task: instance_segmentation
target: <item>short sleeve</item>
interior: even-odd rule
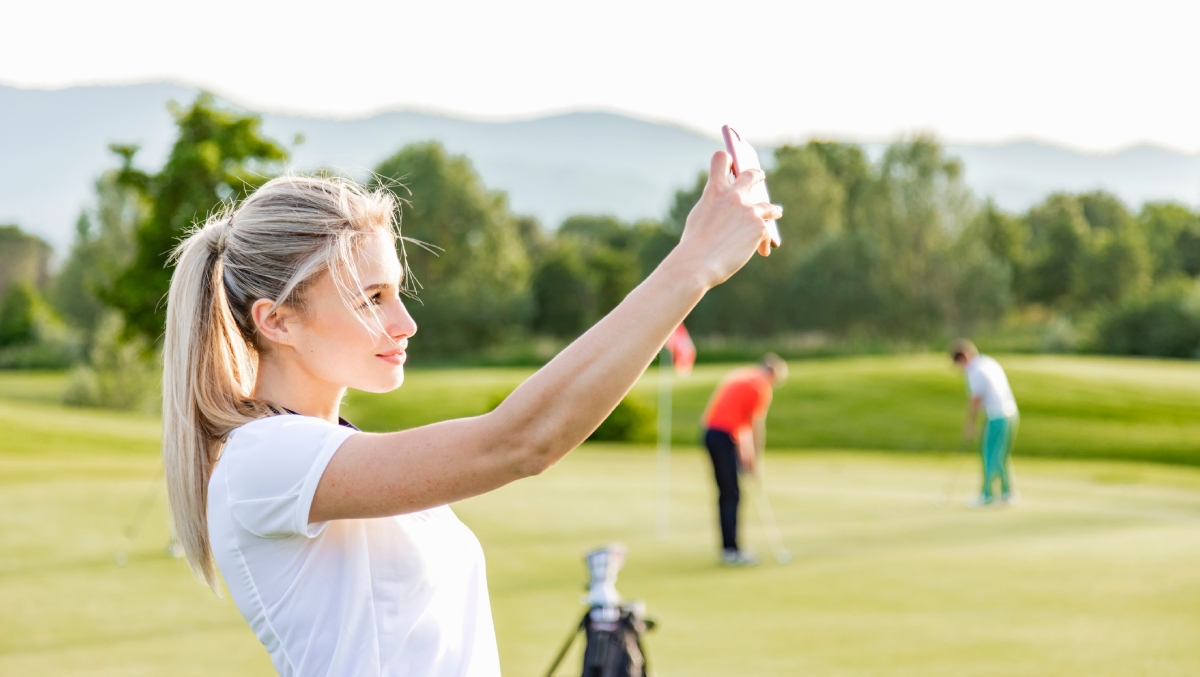
[[[757,399],[756,400],[753,412],[753,417],[757,419],[765,415],[771,403],[773,391],[769,382],[763,379],[755,389]]]
[[[983,373],[983,370],[979,368],[968,369],[967,374],[967,387],[968,391],[972,396],[977,397],[982,396],[986,387],[986,379]]]
[[[238,524],[251,534],[263,538],[283,538],[293,536],[316,537],[326,523],[307,523],[313,498],[318,484],[330,460],[344,441],[357,431],[316,418],[294,415],[281,415],[259,420],[245,425],[232,433],[220,460],[230,512]]]

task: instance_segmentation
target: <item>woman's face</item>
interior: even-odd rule
[[[306,290],[306,311],[294,320],[295,333],[291,342],[302,368],[318,379],[332,384],[370,392],[387,392],[400,386],[403,381],[408,340],[418,328],[400,298],[401,268],[391,233],[381,232],[368,237],[355,259],[361,287],[350,289],[350,306],[327,273]]]

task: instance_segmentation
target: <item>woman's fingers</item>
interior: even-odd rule
[[[764,172],[760,169],[745,169],[735,180],[732,185],[733,188],[744,195],[749,193],[752,188],[759,183],[765,180],[766,176]]]
[[[724,188],[730,186],[730,174],[732,166],[732,158],[725,150],[715,152],[710,161],[710,169],[707,182],[708,188]]]
[[[769,256],[773,247],[768,228],[766,226],[766,221],[775,220],[782,218],[783,211],[781,206],[768,203],[758,203],[753,206],[756,217],[757,216],[764,221],[764,237],[759,243],[757,252],[764,257]]]
[[[757,216],[765,221],[770,220],[778,220],[782,218],[783,210],[781,206],[769,203],[758,203],[754,205],[754,209]]]

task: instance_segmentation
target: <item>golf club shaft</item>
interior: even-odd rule
[[[952,469],[950,482],[943,498],[943,503],[949,503],[957,486],[960,477],[969,464],[965,462],[963,463],[954,463]],[[974,440],[968,439],[963,441],[961,450],[967,452],[968,462],[969,460],[969,452],[974,446]]]
[[[777,559],[783,559],[783,554],[786,550],[782,542],[782,538],[767,495],[765,489],[765,485],[761,477],[757,475],[753,475],[756,486],[755,493],[759,515],[771,547]]]
[[[163,469],[161,465],[158,470],[151,479],[141,502],[124,531],[126,537],[132,540],[136,539],[157,496],[161,484],[160,479],[163,473]]]

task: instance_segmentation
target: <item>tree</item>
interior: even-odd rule
[[[1200,291],[1193,282],[1178,279],[1166,283],[1142,295],[1128,297],[1119,304],[1103,313],[1097,326],[1095,349],[1104,353],[1196,359],[1200,345]]]
[[[1113,304],[1128,296],[1137,296],[1149,286],[1152,265],[1143,234],[1131,222],[1114,228],[1094,231],[1081,257],[1076,262],[1073,283],[1073,300],[1077,307],[1085,308],[1100,304]]]
[[[658,222],[648,221],[627,224],[612,216],[576,215],[565,219],[555,234],[552,245],[536,260],[533,285],[534,309],[533,327],[535,331],[562,337],[576,336],[613,309],[661,259],[678,240],[678,236],[665,231]]]
[[[1180,203],[1158,202],[1145,204],[1138,217],[1138,223],[1147,240],[1147,244],[1154,262],[1154,276],[1156,280],[1164,280],[1176,275],[1183,274],[1193,277],[1200,273],[1200,215]]]
[[[1030,238],[1028,265],[1024,267],[1018,278],[1018,292],[1022,300],[1050,305],[1059,305],[1070,297],[1076,269],[1085,253],[1090,229],[1079,201],[1068,193],[1056,193],[1049,196],[1041,203],[1030,209],[1024,219],[1029,228]]]
[[[556,234],[557,237],[573,237],[621,250],[630,250],[634,248],[633,244],[634,235],[630,229],[616,217],[605,215],[574,215],[565,219],[560,226]]]
[[[1105,191],[1095,191],[1078,195],[1078,200],[1085,219],[1093,231],[1104,230],[1115,231],[1129,227],[1133,222],[1133,218],[1119,198],[1112,194]]]
[[[134,248],[134,228],[147,217],[147,206],[139,192],[120,184],[116,170],[105,173],[96,183],[98,203],[95,209],[82,212],[76,224],[76,235],[61,271],[53,283],[51,297],[54,306],[65,319],[82,331],[89,351],[102,317],[108,311],[100,296],[103,290],[111,287],[117,277],[129,264]]]
[[[707,183],[707,172],[700,172],[691,187],[676,191],[666,218],[662,223],[665,230],[678,236],[683,233],[687,217],[700,198]]]
[[[172,270],[168,263],[168,255],[193,224],[203,219],[224,201],[241,199],[277,173],[287,155],[283,147],[261,135],[259,117],[219,108],[209,94],[201,94],[189,107],[171,107],[179,133],[164,167],[154,175],[132,167],[137,147],[115,145],[110,148],[123,160],[118,175],[118,184],[136,190],[148,207],[145,217],[138,223],[135,233],[135,250],[130,263],[102,293],[103,299],[122,313],[126,321],[126,331],[156,341],[161,335],[165,320],[161,305],[168,289]]]
[[[869,272],[878,264],[879,252],[870,239],[857,233],[849,232],[828,236],[813,246],[794,271],[788,289],[786,308],[795,328],[811,331],[817,330],[842,335],[873,328],[884,301]]]
[[[531,259],[537,259],[548,246],[552,240],[535,217],[520,214],[516,219],[516,228],[523,248]]]
[[[877,211],[880,204],[877,177],[864,150],[858,145],[827,141],[812,141],[807,146],[821,157],[827,169],[841,184],[846,196],[847,206],[845,210],[846,226],[852,230],[861,230],[878,216]]]
[[[0,347],[4,347],[29,343],[35,340],[36,319],[40,299],[35,288],[24,280],[10,285],[0,300]]]
[[[1003,320],[1013,300],[1012,287],[1013,265],[997,256],[985,242],[971,233],[964,233],[945,255],[944,264],[952,269],[954,292],[948,319],[948,328],[958,335],[970,335],[983,326],[997,324]]]
[[[818,144],[811,143],[803,147],[783,146],[775,151],[775,165],[767,179],[771,201],[784,207],[789,248],[806,248],[826,235],[839,232],[845,228],[847,199],[846,188],[826,165],[826,154],[818,150]]]
[[[679,242],[680,234],[672,231],[662,222],[650,219],[646,219],[634,223],[632,226],[637,244],[637,254],[640,271],[640,279],[644,279],[660,264]]]
[[[627,224],[611,216],[576,215],[565,219],[555,236],[559,240],[570,239],[579,242],[582,257],[596,288],[596,319],[610,312],[669,251],[669,246],[663,251],[664,240],[660,236],[665,235],[671,247],[679,238],[663,232],[659,224],[649,221]]]
[[[919,136],[912,140],[893,144],[885,152],[879,166],[878,205],[869,205],[878,215],[864,225],[870,231],[864,234],[878,242],[880,265],[870,272],[877,277],[877,286],[885,299],[878,318],[878,326],[886,331],[919,336],[932,336],[953,316],[957,273],[948,252],[973,217],[973,198],[962,181],[962,166],[956,159],[946,157],[942,148],[933,137]]]
[[[540,261],[533,275],[534,312],[532,325],[535,332],[559,337],[570,338],[580,334],[593,322],[597,314],[597,289],[581,253],[579,242],[569,241],[556,242]]]
[[[0,225],[0,296],[2,298],[12,284],[23,283],[37,289],[45,288],[49,280],[49,263],[52,252],[50,245],[37,236],[26,233],[16,225]]]
[[[974,226],[978,238],[998,260],[1007,264],[1014,269],[1019,268],[1024,259],[1024,254],[1029,238],[1028,229],[1023,221],[1000,210],[990,197],[985,202],[976,219]]]
[[[448,155],[440,144],[432,142],[409,145],[377,166],[375,185],[389,186],[404,202],[401,225],[403,234],[440,250],[438,256],[413,245],[406,247],[408,261],[423,287],[419,302],[409,306],[419,325],[425,349],[430,353],[450,355],[478,349],[526,326],[530,310],[530,286],[531,265],[517,217],[509,210],[506,195],[486,189],[466,157]]]

